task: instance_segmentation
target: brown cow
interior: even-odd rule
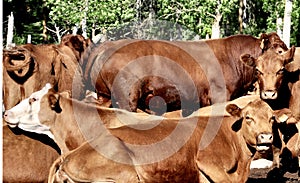
[[[80,72],[80,67],[78,67],[78,61],[70,48],[66,46],[46,45],[37,45],[28,44],[18,46],[9,50],[4,50],[3,55],[3,100],[5,109],[9,109],[14,106],[33,92],[41,89],[45,83],[50,82],[55,85],[58,91],[71,90],[72,88],[72,81],[77,68]],[[5,146],[3,157],[5,164],[3,171],[4,180],[10,182],[14,181],[19,182],[23,181],[32,182],[39,182],[46,179],[47,175],[46,173],[49,168],[49,162],[53,161],[52,153],[52,149],[44,147],[45,145],[34,140],[20,135],[15,135],[19,142],[17,142],[25,145],[18,146],[12,138],[13,134],[8,132],[3,134],[3,140],[8,144],[11,139],[11,144]],[[31,151],[32,156],[36,156],[36,160],[44,160],[44,164],[39,161],[33,168],[25,168],[28,166],[33,166],[29,157],[28,147],[34,147]],[[48,137],[39,136],[35,139],[45,139]],[[29,158],[21,159],[20,156]],[[80,84],[80,80],[74,80]],[[42,153],[36,153],[39,149]],[[26,133],[26,135],[33,136],[29,133]],[[12,169],[16,169],[19,171],[12,171]],[[37,167],[40,173],[37,173]],[[49,156],[45,156],[45,154],[49,154]],[[12,157],[17,157],[14,159],[10,158]],[[77,86],[74,81],[74,86]]]
[[[267,150],[272,141],[272,133],[273,111],[267,104],[259,99],[249,104],[242,109],[233,104],[227,105],[227,111],[233,116],[217,116],[209,117],[193,116],[186,118],[166,118],[150,115],[143,115],[142,119],[138,113],[133,113],[123,110],[97,107],[65,97],[52,91],[48,85],[41,90],[36,92],[13,108],[5,112],[4,118],[12,128],[16,126],[25,130],[45,134],[53,138],[64,153],[72,148],[77,147],[86,140],[101,136],[90,143],[103,148],[98,150],[109,153],[101,156],[93,149],[86,150],[87,145],[80,146],[87,156],[84,163],[81,158],[77,159],[82,167],[78,167],[77,161],[73,162],[73,158],[63,163],[67,166],[68,170],[63,165],[59,170],[58,176],[66,176],[73,181],[106,181],[121,178],[123,182],[133,181],[156,182],[168,181],[173,182],[203,182],[203,179],[216,182],[245,182],[249,174],[249,166],[254,154],[257,150]],[[79,175],[70,168],[74,162],[73,168],[80,168]],[[155,147],[156,142],[164,142],[161,147]],[[135,149],[140,144],[147,149]],[[111,156],[117,162],[110,161]],[[154,149],[148,146],[154,144]],[[92,158],[94,164],[89,164]],[[108,169],[102,169],[104,165]],[[148,156],[143,155],[148,152]]]
[[[80,35],[67,34],[62,37],[60,45],[62,46],[64,45],[70,47],[76,57],[77,61],[79,61],[81,57],[81,56],[87,48],[93,44],[91,40],[90,39],[86,39],[81,35]]]
[[[72,53],[70,49],[66,46],[59,48],[55,45],[37,45],[27,44],[18,46],[10,50],[4,50],[3,57],[3,85],[4,97],[3,95],[5,109],[9,109],[14,106],[22,100],[30,96],[33,92],[41,89],[46,83],[50,83],[54,85],[58,91],[72,90],[73,83],[73,79],[76,73],[80,75],[81,70],[76,61],[76,57]],[[73,88],[81,88],[77,85],[82,85],[82,81],[80,79],[75,81]],[[79,97],[83,91],[76,90],[75,94],[77,91]],[[70,50],[69,55],[61,49]]]
[[[268,51],[256,59],[246,54],[240,58],[252,66],[256,66],[260,93],[261,98],[267,101],[272,107],[274,109],[290,108],[294,117],[298,118],[299,112],[299,98],[300,94],[299,87],[299,73],[296,69],[299,62],[298,59],[299,56],[294,47],[293,47],[288,51],[279,55],[271,51]],[[273,165],[275,168],[270,174],[272,177],[274,173],[277,178],[279,174],[277,170],[280,168],[280,173],[285,173],[285,171],[295,171],[292,165],[299,162],[295,160],[299,150],[296,150],[295,145],[299,130],[294,123],[290,124],[284,123],[282,124],[275,124],[273,127],[274,132],[273,153]]]
[[[3,139],[2,144],[3,149],[2,153],[3,157],[3,182],[11,183],[14,182],[22,183],[29,182],[46,182],[49,174],[49,170],[52,164],[59,156],[59,150],[52,141],[53,140],[44,135],[40,135],[32,133],[28,134],[29,133],[18,129],[9,129],[6,124],[3,128]],[[57,151],[54,149],[56,147]]]
[[[227,105],[227,111],[235,117],[223,117],[219,131],[211,143],[205,148],[201,147],[201,138],[205,131],[209,117],[197,117],[185,118],[180,121],[173,119],[169,119],[162,121],[159,125],[154,128],[147,130],[137,130],[141,126],[122,127],[108,130],[110,132],[104,132],[98,137],[90,142],[84,144],[77,149],[61,157],[53,166],[49,176],[49,182],[52,182],[56,177],[59,181],[70,180],[68,181],[95,182],[105,181],[128,182],[246,182],[250,171],[249,167],[255,151],[259,149],[259,144],[268,145],[272,140],[271,128],[272,114],[271,108],[265,103],[260,100],[256,100],[248,105],[242,110],[235,105]],[[188,131],[192,131],[194,121],[197,122],[195,131],[191,133],[189,139],[180,149],[164,159],[157,161],[151,161],[151,158],[155,155],[159,157],[164,152],[177,147],[179,138],[171,135],[176,126],[180,123],[184,124],[183,128]],[[170,142],[158,148],[152,153],[150,145],[160,141],[170,135]],[[139,150],[134,148],[139,145],[145,146],[146,150]],[[268,148],[261,148],[265,150]]]
[[[262,55],[257,58],[254,57],[250,54],[243,54],[240,59],[245,63],[250,66],[255,67],[256,71],[256,76],[258,77],[258,81],[260,93],[261,98],[269,103],[273,109],[278,109],[288,107],[288,103],[290,95],[289,93],[288,82],[295,80],[298,80],[299,77],[289,73],[286,69],[287,66],[290,65],[293,60],[294,55],[295,51],[295,46],[290,49],[283,54],[278,54],[271,50],[269,50]]]
[[[299,80],[294,83],[291,84],[291,97],[289,101],[289,108],[291,111],[296,120],[297,133],[293,136],[289,140],[286,145],[286,147],[292,158],[292,159],[297,158],[298,158],[298,174],[300,175],[300,126],[300,99],[299,101],[300,95],[300,80]],[[288,66],[292,66],[288,68],[289,71],[298,72],[299,74],[300,64],[300,49],[298,48],[297,47],[294,58],[294,63],[292,63]]]
[[[167,111],[182,109],[184,114],[187,115],[198,108],[216,103],[234,99],[246,93],[254,81],[254,74],[255,70],[244,65],[239,59],[240,55],[248,52],[257,56],[261,55],[264,50],[271,48],[279,53],[288,49],[275,32],[269,34],[262,34],[260,39],[247,35],[236,35],[221,39],[188,42],[180,41],[136,40],[121,40],[113,42],[106,42],[100,45],[94,47],[84,54],[82,58],[84,77],[86,88],[97,92],[98,96],[103,98],[112,99],[112,106],[122,108],[131,111],[136,111],[138,106],[144,110],[152,107],[147,106],[147,99],[143,105],[143,98],[154,99],[153,93],[157,93],[158,97],[162,98],[166,104],[161,106],[168,106]],[[149,98],[142,90],[143,85],[150,95]],[[168,95],[160,94],[163,88]],[[157,82],[157,78],[162,78],[161,82]],[[175,85],[177,92],[173,93]],[[153,84],[148,86],[144,83]],[[152,88],[152,92],[147,90]]]

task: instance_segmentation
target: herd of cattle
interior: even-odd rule
[[[276,33],[263,34],[258,38],[248,35],[236,35],[220,39],[193,41],[131,40],[108,41],[103,43],[95,44],[79,35],[65,35],[60,44],[36,45],[30,44],[20,45],[3,51],[3,103],[5,110],[3,116],[3,182],[198,182],[246,182],[250,173],[250,165],[252,160],[263,157],[273,160],[273,170],[278,177],[287,171],[300,172],[300,104],[300,82],[299,78],[300,58],[300,49],[294,47],[288,48]],[[91,96],[88,92],[95,92],[97,96]]]

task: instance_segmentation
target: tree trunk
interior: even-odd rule
[[[54,26],[55,26],[55,32],[58,39],[58,43],[62,42],[61,41],[61,39],[60,30],[58,26],[56,26],[56,22]]]
[[[14,17],[12,12],[11,11],[11,15],[8,16],[8,25],[7,38],[7,42],[6,47],[8,48],[12,46],[13,46],[13,33],[14,21]]]
[[[220,11],[221,5],[221,1],[219,0],[218,3],[216,10],[216,15],[214,16],[215,18],[214,22],[212,26],[212,33],[211,38],[213,39],[220,38],[220,20],[221,22],[222,15]]]
[[[291,21],[292,5],[292,0],[285,0],[285,7],[284,18],[283,35],[283,40],[287,46],[288,47],[290,47],[290,37]]]
[[[45,16],[43,22],[42,20],[43,28],[43,33],[42,34],[44,43],[47,43],[48,41],[47,30],[46,26],[47,27],[46,23],[46,19]]]
[[[283,21],[282,23],[282,18],[278,17],[276,20],[277,33],[281,40],[282,38],[283,40],[282,33],[282,27]]]
[[[239,0],[239,20],[238,18],[239,22],[239,34],[242,34],[243,30],[243,8],[244,4],[243,1],[245,0]]]
[[[86,26],[87,22],[87,16],[89,3],[88,0],[85,0],[85,4],[84,17],[82,21],[82,33],[83,31],[82,36],[86,39],[87,37],[87,24]]]

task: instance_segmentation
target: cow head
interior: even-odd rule
[[[232,125],[232,129],[237,132],[240,132],[247,144],[249,146],[258,151],[266,151],[271,147],[273,140],[272,130],[272,126],[274,119],[273,115],[273,111],[269,105],[262,100],[258,99],[250,103],[241,110],[236,104],[230,104],[226,106],[226,111],[231,115],[237,117],[238,120]]]
[[[294,54],[295,50],[295,47],[292,47],[292,48],[285,52],[281,54],[279,54],[273,51],[274,50],[269,50],[264,53],[256,59],[252,57],[248,54],[243,54],[240,59],[245,63],[250,66],[252,66],[256,68],[256,75],[258,80],[261,98],[265,100],[273,99],[277,99],[278,95],[278,91],[282,85],[282,82],[285,75],[286,69],[286,65],[292,61],[293,59]]]
[[[35,65],[36,64],[34,59],[30,53],[31,52],[24,47],[14,47],[14,48],[7,50],[3,50],[3,65],[5,69],[12,78],[15,78],[16,82],[23,83],[32,75],[37,68]]]
[[[45,132],[44,134],[48,135],[49,137],[53,138],[52,134],[50,133],[49,132],[49,127],[46,126],[41,124],[39,118],[39,112],[41,108],[41,104],[43,96],[45,96],[51,88],[51,86],[48,82],[42,89],[36,92],[32,93],[30,97],[23,100],[17,105],[9,110],[5,111],[4,115],[4,119],[10,127],[14,128],[18,126],[20,128],[26,131],[41,133]]]
[[[286,70],[289,72],[298,72],[300,69],[300,47],[296,47],[294,55],[294,59],[293,59],[294,61],[286,65]]]
[[[261,44],[260,46],[263,51],[264,52],[269,49],[273,49],[275,52],[280,54],[288,50],[287,46],[285,44],[275,32],[274,32],[267,34],[265,33],[261,34],[260,38],[261,42]]]
[[[67,46],[72,49],[72,50],[78,61],[79,61],[81,56],[85,50],[86,50],[88,46],[92,44],[92,41],[90,39],[86,39],[81,35],[76,35],[68,34],[64,36],[63,35],[60,45],[64,45]]]

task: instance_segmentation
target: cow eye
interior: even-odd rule
[[[254,120],[249,116],[247,114],[245,117],[246,122],[250,123],[251,122]]]
[[[30,105],[34,102],[38,100],[38,99],[34,97],[29,99],[29,103]]]
[[[257,75],[263,75],[263,74],[260,70],[256,68],[256,71]]]
[[[270,123],[273,124],[275,120],[275,116],[274,115],[271,119],[270,117]]]
[[[283,75],[284,73],[284,68],[280,69],[279,71],[277,71],[276,75]]]

